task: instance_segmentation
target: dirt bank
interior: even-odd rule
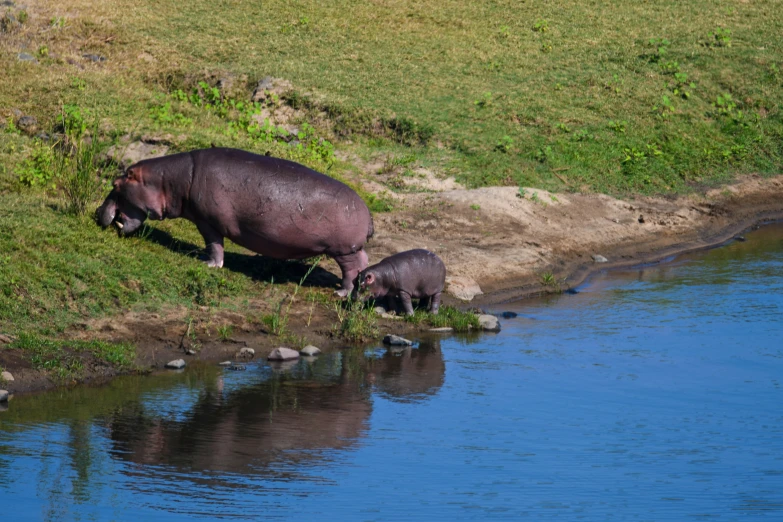
[[[445,260],[450,276],[473,278],[485,292],[469,303],[448,296],[445,302],[467,307],[487,307],[547,290],[540,282],[545,273],[569,286],[578,284],[593,271],[660,260],[673,254],[717,245],[758,223],[783,218],[783,178],[764,179],[749,175],[737,183],[701,194],[669,198],[639,197],[623,201],[605,195],[587,194],[551,194],[541,190],[500,187],[471,190],[457,189],[397,195],[397,211],[375,215],[376,234],[368,248],[371,263],[398,251],[422,247],[435,251]],[[62,335],[69,339],[98,339],[108,341],[129,341],[137,347],[137,367],[142,371],[159,370],[172,359],[219,361],[226,360],[243,361],[238,352],[244,347],[254,348],[256,358],[264,358],[276,346],[312,343],[327,351],[343,349],[347,343],[333,333],[338,311],[333,301],[308,301],[301,293],[289,309],[287,337],[273,335],[260,319],[287,296],[285,288],[272,288],[271,293],[239,304],[232,310],[203,307],[181,308],[157,312],[131,312],[118,316],[88,320],[74,325]],[[13,373],[16,381],[0,386],[15,393],[43,390],[64,383],[32,368],[31,363],[14,350],[4,349],[0,351],[0,365]],[[379,319],[379,332],[415,336],[431,327],[397,320]],[[87,359],[82,380],[100,382],[118,373],[97,361]],[[332,273],[339,273],[335,262],[327,260],[321,266]],[[595,263],[593,255],[605,256],[607,263]]]
[[[444,260],[451,276],[466,276],[475,280],[485,293],[472,303],[487,306],[542,291],[541,277],[548,272],[572,286],[578,284],[593,271],[656,261],[677,253],[716,245],[758,223],[783,218],[783,178],[766,179],[750,175],[732,185],[698,194],[670,198],[644,197],[622,200],[599,194],[551,194],[542,190],[501,187],[409,194],[399,198],[404,210],[376,216],[376,235],[368,250],[372,261],[408,248],[425,247],[437,252]],[[598,264],[593,259],[594,254],[604,256],[609,262]]]

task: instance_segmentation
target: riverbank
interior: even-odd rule
[[[249,346],[260,358],[277,346],[317,345],[327,351],[390,332],[413,335],[438,325],[420,314],[410,323],[345,307],[331,295],[338,282],[336,264],[324,259],[311,271],[307,263],[268,260],[228,243],[224,270],[210,270],[199,260],[204,241],[193,225],[183,220],[160,222],[127,239],[96,226],[91,215],[120,169],[143,158],[208,147],[227,146],[294,160],[350,184],[374,212],[376,235],[367,247],[372,262],[409,248],[428,248],[442,256],[450,272],[451,293],[473,300],[446,299],[459,309],[488,308],[535,293],[565,291],[596,270],[656,261],[677,252],[719,244],[750,225],[781,216],[781,58],[772,2],[758,2],[729,8],[704,0],[695,5],[524,5],[512,10],[489,0],[438,8],[434,3],[373,5],[353,1],[337,9],[308,0],[292,6],[239,0],[223,10],[204,0],[187,3],[115,0],[46,2],[32,0],[0,6],[0,129],[0,331],[23,340],[0,345],[0,366],[15,373],[15,391],[101,379],[129,371],[148,372],[180,357],[220,361]],[[444,323],[473,320],[456,312]]]
[[[478,307],[502,313],[502,303],[540,293],[562,291],[575,286],[596,271],[660,261],[676,254],[719,245],[753,226],[783,217],[783,179],[748,176],[731,186],[676,198],[637,197],[625,201],[597,194],[554,194],[529,188],[523,192],[505,187],[410,194],[398,198],[396,212],[376,215],[376,236],[367,248],[372,261],[412,247],[426,247],[438,253],[446,262],[450,278],[475,280],[484,292],[468,302],[449,294],[444,302],[464,309]],[[265,358],[276,346],[314,344],[328,352],[350,345],[336,328],[345,312],[331,296],[328,282],[336,278],[337,266],[327,259],[314,272],[313,287],[300,287],[290,284],[269,285],[256,299],[230,300],[211,306],[172,306],[153,312],[135,309],[75,322],[58,336],[66,347],[69,341],[86,342],[129,343],[136,348],[133,365],[118,368],[87,356],[77,378],[63,378],[37,367],[10,344],[0,345],[0,366],[13,374],[15,380],[2,386],[14,393],[34,392],[75,382],[103,382],[121,373],[159,371],[171,360],[183,358],[187,361],[246,361],[250,356],[240,353],[242,348],[253,348],[255,358]],[[433,328],[419,317],[416,322],[374,316],[377,339],[389,332],[416,338]],[[285,306],[285,329],[276,333],[270,324],[275,302]]]

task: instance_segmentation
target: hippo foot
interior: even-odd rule
[[[336,297],[345,298],[349,295],[351,291],[346,289],[342,289],[338,290],[335,290],[334,294]]]
[[[222,268],[223,264],[223,262],[222,261],[208,260],[206,264],[207,264],[208,267],[213,268]]]

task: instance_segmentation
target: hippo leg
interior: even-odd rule
[[[399,295],[404,310],[406,314],[410,316],[415,314],[414,313],[413,307],[411,299],[411,295],[405,292],[400,292]]]
[[[429,310],[433,315],[437,315],[440,303],[441,297],[441,292],[439,292],[430,297],[430,301]]]
[[[343,255],[337,255],[333,256],[342,271],[342,289],[334,293],[340,297],[345,297],[351,294],[354,287],[354,282],[360,272],[369,266],[369,261],[366,253],[363,249],[354,253]]]
[[[220,268],[223,266],[224,256],[224,237],[217,232],[208,223],[197,223],[197,228],[204,238],[206,251],[208,256],[207,266]]]
[[[391,294],[387,294],[386,299],[387,306],[386,307],[388,312],[397,314],[399,306],[398,305],[398,300],[396,296]]]

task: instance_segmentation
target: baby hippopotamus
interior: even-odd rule
[[[368,293],[376,300],[385,296],[387,300],[387,307],[391,310],[396,310],[399,301],[407,315],[414,315],[411,299],[429,300],[429,312],[437,314],[443,289],[445,284],[446,270],[444,263],[436,254],[424,249],[414,249],[390,256],[360,272],[358,280],[360,290]]]

